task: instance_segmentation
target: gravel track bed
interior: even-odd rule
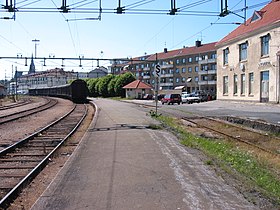
[[[46,103],[47,99],[37,97],[33,97],[31,98],[32,102],[31,103],[17,107],[12,108],[4,110],[1,110],[0,112],[0,116],[4,116],[10,114],[11,114],[22,111],[26,109],[35,108],[42,105]]]
[[[57,99],[58,101],[57,105],[49,109],[33,115],[11,122],[0,125],[1,132],[0,133],[0,144],[10,144],[14,143],[23,138],[27,136],[44,127],[51,122],[61,117],[72,108],[73,104],[72,102],[67,100],[61,99]],[[36,106],[41,103],[44,103],[45,99],[41,99],[37,98],[36,101],[37,101]],[[25,109],[29,108],[34,107],[34,103],[24,107]],[[15,111],[18,111],[24,109],[22,107],[12,109]],[[0,150],[2,149],[0,146]]]
[[[93,118],[94,114],[94,108],[90,105],[88,105],[88,114],[76,132],[66,142],[56,153],[47,166],[40,173],[29,185],[29,186],[25,188],[19,196],[10,206],[7,210],[19,210],[17,209],[25,210],[30,209],[36,201],[46,189],[53,180],[69,158],[74,151],[81,140],[84,134],[87,130]]]

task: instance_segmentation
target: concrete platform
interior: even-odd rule
[[[107,99],[98,99],[94,101],[98,107],[97,115],[76,151],[72,155],[67,163],[50,186],[33,206],[33,210],[61,209],[74,210],[80,209],[101,210],[120,210],[143,209],[147,210],[178,209],[197,209],[240,209],[258,209],[249,203],[237,190],[228,185],[208,166],[204,164],[201,155],[198,151],[181,146],[176,137],[167,131],[149,129],[148,125],[158,124],[143,111],[133,104],[119,102]]]

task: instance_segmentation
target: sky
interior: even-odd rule
[[[228,0],[228,9],[233,12],[225,17],[219,17],[221,6],[221,0],[119,0],[109,1],[103,0],[64,0],[71,10],[66,14],[50,8],[60,8],[62,0],[22,0],[15,4],[19,11],[15,13],[15,20],[2,18],[7,17],[13,17],[14,13],[10,13],[0,8],[0,57],[15,57],[19,56],[28,57],[35,56],[35,43],[36,45],[36,57],[47,57],[51,56],[67,58],[78,58],[79,56],[87,58],[100,58],[105,59],[138,57],[146,54],[153,54],[157,52],[162,52],[165,47],[169,50],[178,49],[184,46],[194,46],[196,39],[206,43],[219,41],[238,26],[234,22],[243,22],[244,12],[240,11],[245,5],[245,1],[249,8],[246,13],[246,19],[250,18],[254,11],[262,8],[269,1],[261,0]],[[25,60],[7,59],[1,58],[0,63],[0,79],[11,79],[15,69],[27,73],[31,60],[26,61],[29,66],[25,66]],[[79,67],[79,62],[69,61],[63,61],[65,71],[89,72],[97,66],[97,61],[82,61],[82,67]],[[36,72],[56,68],[61,68],[62,60],[47,60],[44,67],[42,60],[35,59]],[[86,18],[97,19],[99,14],[91,11],[99,8],[100,1],[102,6],[101,20],[86,20]],[[173,1],[179,11],[174,15],[167,15]],[[126,9],[124,14],[114,14],[114,10],[120,5]],[[107,61],[103,61],[99,64],[107,67],[111,64]],[[35,8],[45,8],[39,12],[35,12]],[[6,4],[6,0],[1,0],[1,4]],[[90,10],[92,13],[83,13]],[[40,41],[34,42],[35,39]]]

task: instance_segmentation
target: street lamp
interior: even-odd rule
[[[38,44],[36,43],[41,41],[39,40],[35,39],[31,41],[35,43],[35,57],[36,59],[37,51],[37,46]]]

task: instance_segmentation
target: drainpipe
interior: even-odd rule
[[[276,78],[277,82],[276,80],[277,83],[275,83],[279,85],[278,86],[277,92],[278,92],[276,96],[278,98],[277,101],[278,105],[280,102],[280,51],[278,51],[277,55],[277,59],[276,70],[278,73],[278,75],[276,76],[277,80]],[[277,70],[278,67],[278,72]]]

